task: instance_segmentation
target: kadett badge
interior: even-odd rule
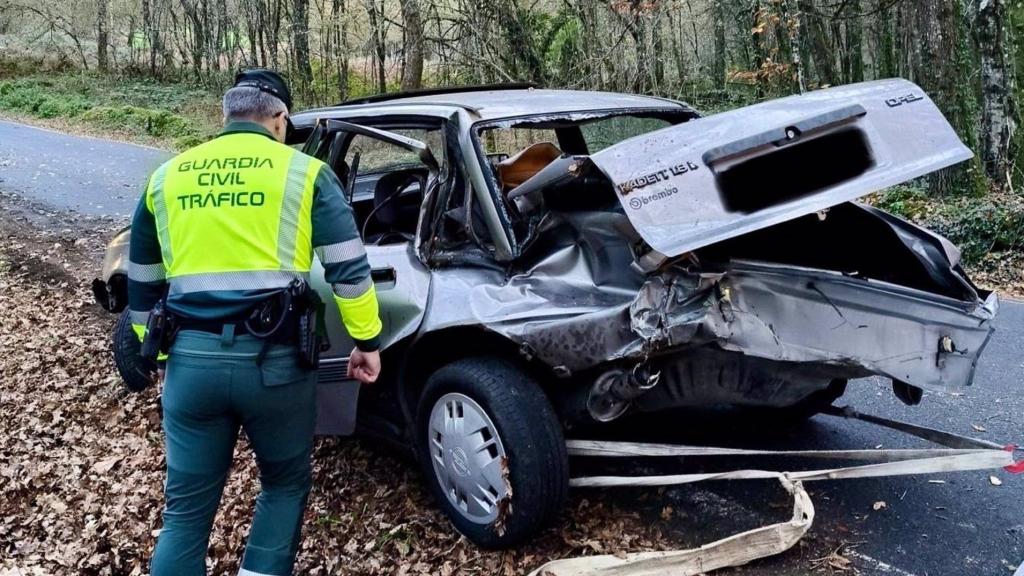
[[[623,196],[627,195],[633,191],[659,182],[666,181],[674,177],[698,170],[700,166],[690,161],[656,171],[640,177],[634,178],[626,182],[617,184],[616,187]]]

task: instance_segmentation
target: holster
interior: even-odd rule
[[[166,309],[166,301],[161,298],[150,313],[147,323],[145,333],[140,350],[140,356],[155,363],[157,362],[160,355],[168,353],[174,336],[173,319]]]
[[[323,320],[324,305],[317,293],[307,286],[306,292],[300,300],[302,303],[299,309],[297,330],[299,361],[303,367],[314,370],[319,367],[320,356],[321,352],[329,347]]]

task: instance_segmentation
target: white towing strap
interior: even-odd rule
[[[794,499],[793,517],[788,521],[754,529],[689,550],[651,552],[571,558],[552,561],[533,571],[529,576],[695,576],[722,568],[736,566],[784,552],[796,544],[812,526],[815,508],[803,487],[802,481],[828,480],[924,474],[1002,468],[1011,473],[1024,473],[1024,462],[1014,463],[1015,446],[999,444],[897,421],[859,413],[849,408],[829,410],[828,415],[861,420],[914,435],[947,447],[942,449],[844,450],[812,450],[796,451],[752,450],[643,443],[572,440],[567,442],[569,454],[574,456],[625,457],[738,456],[777,456],[874,462],[861,465],[796,472],[783,472],[752,469],[744,469],[715,473],[698,473],[651,476],[602,476],[573,478],[569,484],[575,487],[649,486],[677,485],[712,480],[778,479]]]

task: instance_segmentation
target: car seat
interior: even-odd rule
[[[422,168],[413,168],[394,171],[379,177],[374,189],[374,206],[363,224],[362,236],[366,242],[371,242],[379,245],[402,241],[411,241],[413,237],[412,229],[415,225],[419,210],[419,201],[412,205],[404,204],[400,199],[402,192],[414,186],[418,189],[420,199],[427,183],[427,170]],[[382,229],[369,237],[367,235],[370,223],[375,220]]]

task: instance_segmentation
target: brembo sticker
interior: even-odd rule
[[[649,195],[635,196],[629,200],[629,204],[630,208],[637,210],[653,202],[659,201],[674,195],[678,193],[678,188],[672,187]]]

